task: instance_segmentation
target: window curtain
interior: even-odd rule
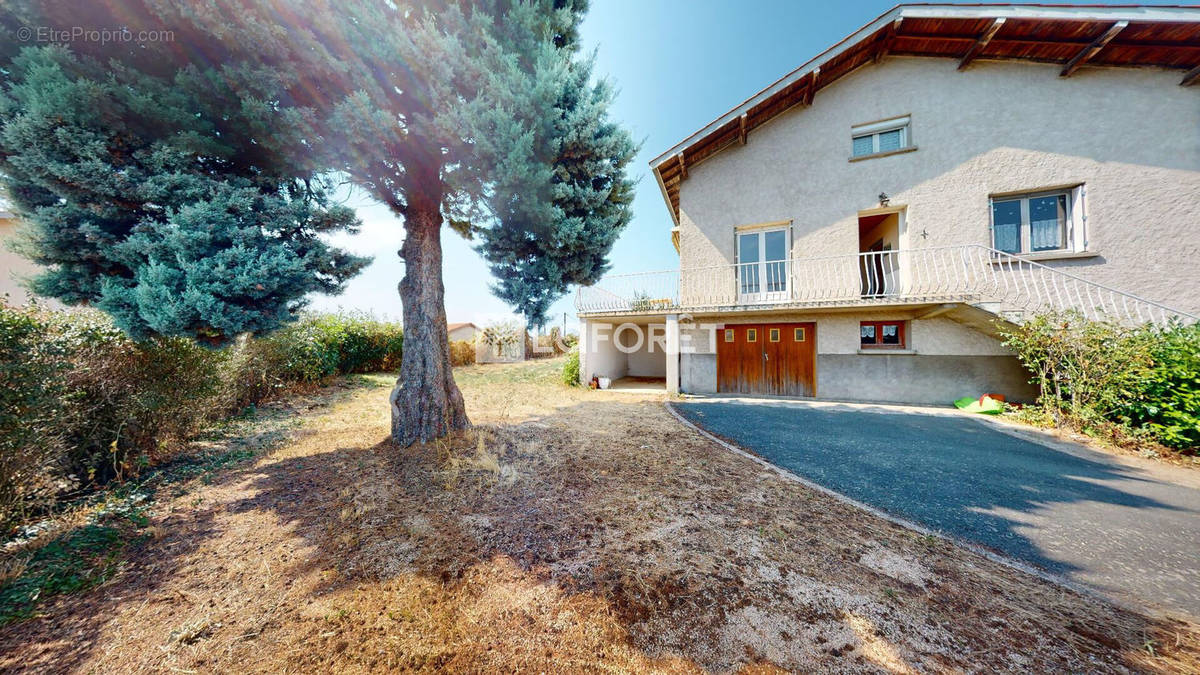
[[[1031,249],[1034,251],[1059,249],[1064,247],[1063,234],[1064,227],[1066,220],[1066,195],[1057,196],[1034,198],[1029,200],[1031,235]]]

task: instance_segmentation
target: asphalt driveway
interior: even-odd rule
[[[1087,585],[1119,600],[1200,616],[1200,471],[1124,459],[1081,448],[1066,452],[1014,436],[963,415],[846,404],[708,399],[673,404],[679,412],[697,425],[811,481],[895,515],[984,546]]]

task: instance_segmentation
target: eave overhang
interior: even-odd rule
[[[890,56],[917,56],[959,59],[961,71],[978,60],[1020,60],[1063,65],[1061,76],[1068,77],[1084,66],[1129,67],[1154,67],[1186,71],[1180,83],[1186,87],[1200,80],[1200,7],[1151,6],[931,5],[898,5],[748,99],[652,160],[650,165],[676,226],[679,222],[679,185],[687,178],[688,168],[735,144],[745,144],[751,131],[793,107],[811,105],[818,91],[860,67]]]

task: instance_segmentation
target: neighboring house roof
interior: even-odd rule
[[[734,143],[745,143],[749,132],[796,105],[810,105],[816,92],[865,64],[876,63],[888,55],[957,58],[962,71],[974,60],[1019,60],[1063,64],[1061,75],[1067,78],[1081,66],[1148,66],[1186,70],[1180,85],[1191,85],[1200,80],[1200,7],[1157,6],[981,5],[898,5],[649,162],[676,224],[679,219],[679,188],[690,167]]]
[[[463,322],[461,323],[449,323],[447,328],[448,332],[452,332],[461,328],[468,327],[468,326],[474,328],[478,331],[478,327],[474,324],[470,322]]]

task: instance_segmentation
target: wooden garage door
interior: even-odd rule
[[[799,323],[745,324],[728,326],[719,332],[717,350],[718,391],[725,393],[740,393],[797,396],[815,396],[815,371],[814,366],[816,331],[815,322]]]

